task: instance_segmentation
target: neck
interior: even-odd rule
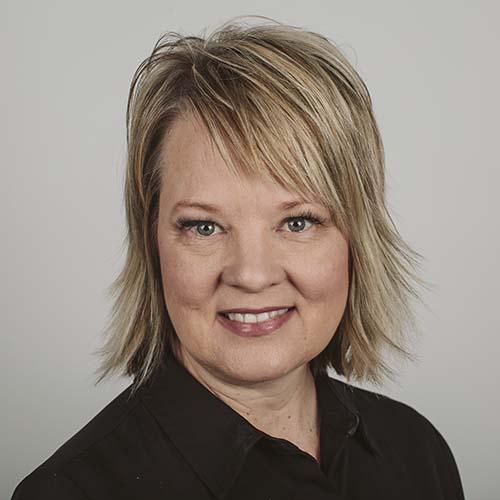
[[[237,384],[218,377],[187,355],[183,355],[182,364],[191,374],[195,378],[211,392],[252,424],[253,426],[271,436],[288,440],[311,455],[319,462],[319,414],[317,406],[317,397],[314,379],[308,365],[304,364],[278,379],[269,380],[248,384]]]

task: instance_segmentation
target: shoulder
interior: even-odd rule
[[[83,463],[82,457],[93,452],[116,434],[120,432],[120,428],[130,420],[137,409],[139,398],[130,396],[131,386],[129,386],[117,396],[80,429],[31,472],[20,481],[13,493],[12,500],[73,499],[82,499],[87,498],[66,472],[76,463]]]
[[[393,463],[400,462],[412,467],[415,472],[427,478],[432,475],[437,483],[447,492],[450,498],[463,499],[463,489],[456,461],[450,447],[442,434],[430,420],[419,411],[410,405],[380,393],[349,384],[341,380],[330,377],[331,384],[357,409],[366,431],[375,442],[382,455]]]
[[[373,431],[378,433],[405,434],[420,438],[427,437],[434,440],[438,435],[442,437],[436,428],[426,416],[416,409],[408,404],[378,392],[352,385],[341,380],[330,378],[331,383],[348,399],[352,402],[354,406]]]
[[[39,466],[18,484],[13,493],[12,500],[85,500],[87,498],[70,479],[54,469],[48,468],[43,466]]]

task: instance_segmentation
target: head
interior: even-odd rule
[[[125,190],[128,231],[126,264],[110,290],[116,296],[107,341],[99,353],[104,356],[99,381],[114,370],[135,376],[136,388],[147,380],[167,350],[182,359],[195,360],[220,376],[242,383],[275,378],[306,364],[316,376],[331,367],[341,376],[379,383],[394,372],[382,357],[385,348],[409,358],[404,327],[416,328],[409,298],[419,298],[412,283],[425,284],[415,271],[420,256],[401,239],[385,207],[384,153],[368,90],[342,53],[324,36],[282,24],[247,26],[229,23],[203,38],[166,33],[134,75],[127,108],[128,156]],[[217,318],[221,309],[258,308],[282,305],[295,308],[285,326],[262,337],[241,337],[225,329]],[[183,206],[184,201],[216,205],[217,211]],[[207,220],[187,228],[185,222]]]
[[[176,334],[175,354],[182,363],[201,364],[216,376],[238,384],[278,378],[292,370],[304,366],[322,352],[332,339],[344,312],[348,290],[348,241],[333,222],[328,207],[312,197],[308,201],[259,173],[239,177],[231,172],[211,142],[207,128],[192,115],[180,116],[170,129],[162,149],[162,186],[160,192],[157,238],[165,304]],[[290,318],[280,329],[266,335],[243,337],[235,334],[220,321],[220,312],[231,309],[261,309],[269,307],[278,309],[293,308]],[[197,206],[185,206],[184,203],[213,205],[217,211]]]

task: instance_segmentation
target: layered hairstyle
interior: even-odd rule
[[[156,234],[159,210],[159,196],[162,182],[177,182],[162,171],[162,143],[176,119],[190,112],[206,126],[212,143],[218,150],[230,171],[241,178],[256,175],[269,179],[304,198],[321,203],[329,209],[332,220],[349,241],[349,289],[345,312],[328,346],[309,363],[314,376],[326,373],[329,366],[346,378],[380,384],[385,377],[394,378],[395,371],[384,355],[386,351],[406,359],[415,360],[409,348],[409,332],[418,332],[412,301],[421,299],[415,285],[430,286],[419,274],[422,256],[411,248],[400,235],[386,207],[384,151],[369,92],[362,79],[336,45],[323,35],[260,16],[250,16],[265,20],[255,24],[239,22],[233,18],[205,36],[188,36],[169,31],[160,37],[149,56],[137,68],[130,87],[126,115],[128,152],[125,178],[126,238],[127,255],[123,268],[108,290],[114,301],[104,344],[96,352],[101,358],[96,384],[112,373],[134,376],[133,392],[148,380],[167,352],[176,352],[179,341],[169,317],[164,300]]]

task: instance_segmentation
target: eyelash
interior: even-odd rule
[[[179,217],[176,221],[177,227],[182,231],[186,231],[201,224],[205,223],[212,224],[217,224],[213,221],[208,219],[201,219],[195,220],[183,217]],[[283,220],[283,224],[291,220],[305,218],[314,225],[323,225],[326,221],[326,219],[315,215],[309,210],[288,217]],[[206,238],[206,236],[198,235],[202,238]],[[299,234],[305,231],[298,231]]]

